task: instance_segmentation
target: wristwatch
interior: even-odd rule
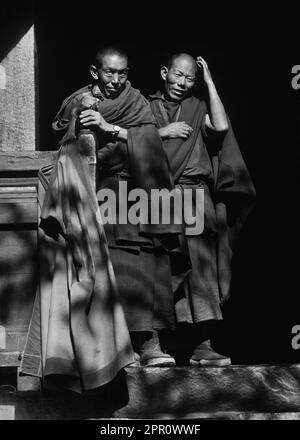
[[[116,137],[118,136],[121,129],[121,127],[117,125],[113,125],[113,131],[112,135],[115,137]]]

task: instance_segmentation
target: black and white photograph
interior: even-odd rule
[[[266,25],[263,31],[252,25],[247,37],[237,28],[230,28],[233,37],[211,17],[184,4],[163,15],[153,3],[140,4],[138,9],[99,2],[80,3],[28,1],[19,5],[4,5],[0,17],[0,424],[4,421],[93,421],[94,436],[207,435],[204,424],[243,421],[246,432],[250,421],[300,420],[300,277],[299,273],[300,141],[300,52],[295,41],[272,38]]]

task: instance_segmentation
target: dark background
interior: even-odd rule
[[[203,56],[207,62],[224,105],[230,118],[243,155],[257,190],[257,201],[238,242],[233,261],[232,295],[224,308],[224,319],[217,338],[217,348],[231,355],[233,363],[287,363],[300,361],[300,352],[291,348],[291,328],[300,322],[300,300],[298,266],[299,262],[299,218],[298,214],[299,198],[299,92],[291,88],[292,66],[300,63],[300,54],[292,40],[283,42],[270,38],[267,26],[260,30],[259,37],[254,23],[250,33],[245,36],[234,28],[236,33],[231,38],[219,28],[218,36],[213,32],[215,24],[210,16],[211,32],[203,31],[203,18],[194,18],[192,12],[186,20],[185,8],[178,8],[175,22],[169,14],[163,15],[155,13],[154,6],[141,3],[134,16],[127,5],[121,10],[111,7],[104,9],[82,4],[69,6],[62,2],[56,6],[52,3],[32,5],[34,18],[37,47],[39,99],[39,150],[57,149],[51,131],[51,122],[63,99],[71,93],[89,82],[89,66],[99,46],[110,44],[121,45],[129,53],[130,69],[130,81],[146,95],[161,86],[159,70],[171,54],[182,51]],[[27,9],[22,12],[24,16],[29,13]]]

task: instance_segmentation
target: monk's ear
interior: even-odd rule
[[[165,66],[163,66],[160,71],[162,79],[165,81],[167,76],[168,70],[169,69]]]
[[[92,65],[90,67],[90,73],[93,78],[93,79],[97,80],[99,79],[98,68],[97,70],[96,66]]]

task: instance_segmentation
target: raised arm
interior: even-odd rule
[[[228,123],[227,118],[224,107],[219,96],[207,64],[205,60],[202,57],[198,56],[196,60],[197,65],[203,72],[203,79],[207,87],[208,91],[209,100],[208,105],[208,113],[206,114],[205,125],[209,128],[215,131],[228,131]]]

